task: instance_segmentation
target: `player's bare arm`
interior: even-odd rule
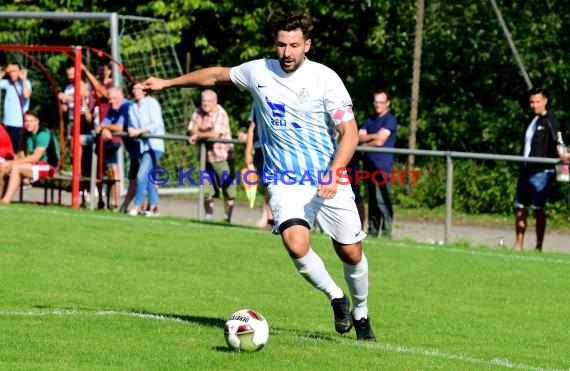
[[[210,67],[190,72],[190,73],[171,79],[163,79],[151,77],[142,83],[145,90],[157,91],[177,87],[202,87],[225,86],[233,84],[230,78],[230,67]]]
[[[331,168],[333,170],[333,174],[336,174],[336,170],[347,166],[353,156],[358,143],[358,134],[356,121],[353,119],[337,125],[338,137],[337,139],[338,143],[338,147]]]
[[[253,165],[253,140],[254,132],[256,129],[256,125],[254,121],[251,121],[249,127],[248,126],[247,137],[245,147],[244,158],[245,162],[245,166],[249,168]]]

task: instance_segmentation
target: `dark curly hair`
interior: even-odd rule
[[[312,28],[312,23],[310,15],[301,11],[297,11],[290,14],[281,17],[277,19],[273,22],[273,28],[275,33],[278,33],[280,31],[293,31],[299,29],[302,31],[305,40],[309,39],[309,33]]]

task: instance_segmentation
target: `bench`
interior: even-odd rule
[[[55,174],[54,176],[42,178],[30,185],[34,187],[40,187],[44,189],[44,205],[48,205],[48,192],[49,194],[49,204],[55,204],[55,191],[58,190],[58,199],[57,204],[62,205],[62,191],[67,189],[71,185],[72,179],[71,175],[61,174]],[[106,185],[106,199],[108,206],[110,203],[110,187],[114,184],[119,182],[119,180],[109,179],[105,178],[96,180],[96,184],[101,184]],[[23,202],[23,193],[25,184],[23,182],[20,187],[20,202]],[[85,183],[89,184],[91,180],[89,177],[80,177],[80,183]],[[85,205],[85,194],[83,192],[81,205]]]

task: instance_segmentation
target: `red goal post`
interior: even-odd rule
[[[34,52],[44,53],[48,52],[57,53],[65,53],[73,56],[75,70],[74,83],[74,107],[81,107],[80,86],[81,80],[82,50],[82,46],[56,46],[0,44],[0,51],[6,51],[19,52],[27,58],[43,72],[47,80],[52,87],[57,98],[58,89],[49,73],[41,63],[27,53]],[[72,197],[72,208],[80,208],[80,202],[79,192],[80,184],[80,135],[81,109],[74,109],[74,114],[73,121],[79,124],[73,125],[72,141],[73,145],[72,179],[71,183]],[[60,125],[60,149],[63,161],[63,151],[64,145],[63,140],[63,125],[61,120]]]

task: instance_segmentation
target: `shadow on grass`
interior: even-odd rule
[[[225,324],[226,320],[221,318],[186,315],[165,313],[159,313],[133,310],[132,313],[137,314],[152,316],[161,317],[191,323],[200,325],[205,327],[218,328],[223,328]]]
[[[61,311],[65,311],[74,312],[79,311],[84,312],[125,315],[136,317],[143,317],[167,320],[172,320],[195,324],[206,327],[218,329],[223,329],[226,322],[226,318],[210,317],[168,313],[162,313],[142,310],[134,308],[121,310],[105,309],[98,309],[74,307],[60,307],[54,308],[49,305],[36,304],[31,307],[40,310],[50,310],[57,314]],[[296,329],[274,327],[269,330],[272,335],[285,335],[310,340],[315,340],[331,342],[339,342],[345,336],[332,336],[327,333],[308,331],[300,331]],[[222,352],[232,352],[235,350],[222,346],[217,346],[214,350]]]
[[[241,352],[238,350],[231,348],[228,346],[216,346],[212,348],[212,349],[218,352],[229,353],[252,353],[250,352]]]
[[[346,335],[337,335],[339,334],[331,335],[328,333],[317,332],[307,331],[301,331],[297,329],[293,329],[287,328],[288,329],[278,328],[273,328],[269,331],[274,335],[278,335],[285,334],[285,335],[297,337],[310,340],[320,340],[324,341],[337,342]]]
[[[102,313],[105,312],[117,314],[145,317],[148,317],[160,319],[167,319],[195,324],[206,327],[217,328],[223,328],[227,319],[213,317],[209,317],[186,315],[167,313],[161,313],[148,311],[132,308],[129,310],[125,309],[121,310],[109,309],[97,309],[77,307],[59,307],[55,308],[49,305],[36,304],[31,307],[41,310],[63,311],[67,311],[71,312],[76,311],[80,311],[96,313],[98,312]]]
[[[225,325],[226,319],[212,317],[208,317],[174,314],[149,312],[132,310],[132,314],[138,314],[178,320],[203,326],[219,329],[223,329]],[[342,339],[347,337],[341,335],[339,336],[332,336],[326,333],[307,331],[301,331],[294,329],[285,329],[277,327],[269,329],[272,336],[283,334],[308,340],[316,340],[330,342],[338,342]],[[213,349],[219,352],[236,352],[235,350],[226,346],[217,346]]]

